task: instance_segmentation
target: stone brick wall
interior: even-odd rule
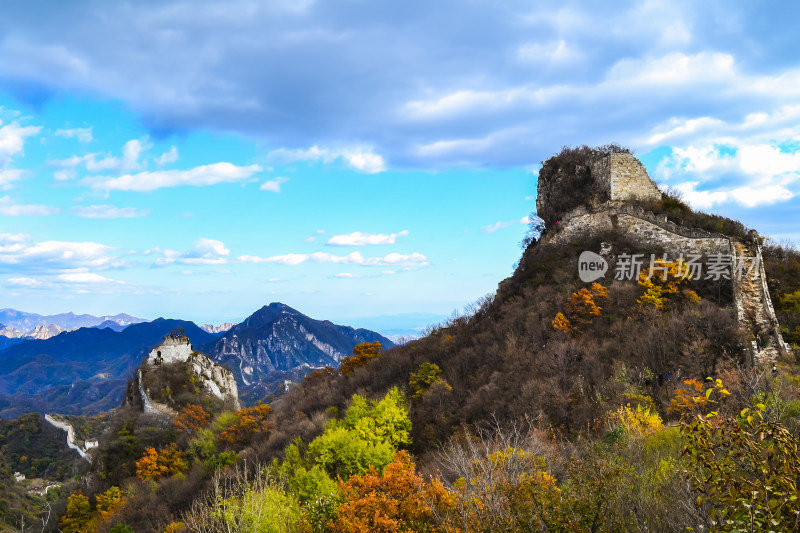
[[[193,350],[192,345],[187,341],[172,338],[168,337],[159,345],[150,352],[148,356],[148,363],[155,364],[159,357],[163,358],[163,363],[182,362],[187,361],[191,355]]]
[[[609,194],[611,201],[625,201],[634,199],[655,201],[661,199],[661,194],[655,184],[650,178],[640,161],[633,154],[623,153],[608,153],[601,156],[590,163],[591,170],[593,178],[603,183]]]
[[[617,227],[621,231],[649,243],[659,244],[669,251],[676,253],[703,255],[702,254],[716,253],[731,254],[730,240],[725,237],[687,237],[673,233],[658,226],[649,221],[627,214],[619,214],[617,218]]]
[[[595,233],[600,231],[613,230],[627,234],[633,238],[644,243],[662,245],[665,250],[678,254],[687,254],[731,253],[731,243],[727,237],[710,235],[704,232],[682,228],[666,221],[657,221],[656,215],[632,208],[608,208],[594,213],[584,209],[579,209],[567,216],[562,222],[563,227],[552,238],[551,242],[557,243],[572,239],[581,234]]]

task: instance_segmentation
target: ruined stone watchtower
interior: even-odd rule
[[[536,206],[538,215],[546,224],[546,233],[542,236],[543,242],[553,243],[567,242],[581,235],[611,231],[626,235],[631,239],[646,245],[658,245],[676,259],[687,255],[706,256],[713,254],[726,256],[748,275],[741,279],[731,275],[727,278],[732,285],[739,322],[754,338],[769,340],[767,348],[761,349],[761,342],[752,341],[753,360],[772,361],[780,354],[790,350],[782,338],[769,293],[757,234],[739,238],[676,224],[663,214],[657,215],[650,210],[662,200],[662,194],[648,175],[641,162],[628,151],[613,145],[596,149],[585,146],[573,149],[566,148],[545,162],[539,174]]]
[[[188,338],[184,336],[173,335],[169,335],[157,346],[150,351],[147,362],[152,365],[164,363],[183,362],[187,361],[192,354],[193,348]]]
[[[610,152],[596,155],[589,164],[592,178],[601,183],[603,188],[607,191],[609,201],[616,202],[624,202],[632,200],[647,201],[657,201],[661,199],[661,193],[655,184],[648,175],[646,170],[639,160],[630,153],[622,152]]]

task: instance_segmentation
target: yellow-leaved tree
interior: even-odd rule
[[[552,323],[554,329],[570,333],[581,333],[583,328],[591,324],[593,320],[601,315],[603,308],[598,305],[597,302],[602,302],[608,299],[608,289],[604,286],[595,282],[590,289],[582,288],[578,291],[573,293],[567,301],[563,313],[559,312],[556,316]]]
[[[669,301],[675,300],[681,297],[686,300],[696,303],[700,301],[699,295],[694,291],[685,287],[692,278],[692,271],[682,259],[672,262],[661,259],[653,262],[653,271],[642,271],[639,276],[638,284],[646,289],[644,293],[637,301],[641,305],[651,305],[658,309],[663,310]]]

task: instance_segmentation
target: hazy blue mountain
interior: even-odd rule
[[[26,340],[0,351],[0,413],[4,416],[17,416],[18,412],[7,415],[2,408],[22,404],[35,405],[36,409],[68,413],[95,412],[118,405],[124,393],[125,383],[147,352],[175,328],[183,328],[195,346],[212,341],[217,337],[204,331],[191,322],[159,318],[151,322],[134,324],[119,332],[109,328],[100,329],[91,327],[65,332],[46,340]]]
[[[284,304],[274,303],[264,307],[223,334],[207,332],[192,322],[159,318],[151,322],[134,323],[123,328],[117,321],[102,322],[92,326],[64,332],[45,340],[7,339],[5,348],[0,337],[0,417],[14,417],[30,411],[59,412],[69,414],[91,414],[118,406],[124,395],[126,380],[132,377],[142,358],[174,328],[183,328],[195,348],[234,371],[243,401],[250,402],[285,389],[284,381],[296,381],[315,368],[338,365],[341,358],[351,354],[354,346],[362,342],[380,341],[386,349],[394,345],[392,341],[372,331],[315,320]],[[16,312],[18,321],[25,319],[24,313]]]
[[[121,324],[112,320],[106,320],[101,323],[92,327],[99,329],[103,329],[108,328],[113,330],[119,332],[126,328],[132,324]]]
[[[145,322],[147,320],[121,313],[116,315],[99,317],[87,314],[77,315],[71,312],[52,315],[42,315],[20,311],[8,308],[0,309],[0,323],[24,332],[31,330],[38,326],[47,326],[54,324],[63,329],[71,329],[96,326],[106,321],[111,321],[121,325],[127,325]]]
[[[10,338],[0,335],[0,352],[4,350],[13,345],[18,344],[26,340],[22,338]]]
[[[246,401],[258,398],[273,390],[275,381],[289,375],[296,379],[316,368],[327,366],[337,367],[341,358],[351,354],[354,346],[362,342],[380,341],[386,349],[394,345],[392,341],[373,331],[334,324],[329,321],[315,320],[282,303],[272,303],[261,308],[241,323],[233,327],[216,340],[203,347],[203,351],[232,370],[239,384],[241,394]]]

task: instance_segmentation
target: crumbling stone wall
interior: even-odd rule
[[[603,188],[607,190],[611,201],[628,201],[632,200],[647,201],[657,201],[661,199],[661,193],[648,175],[646,170],[638,159],[630,153],[619,152],[603,154],[593,159],[590,164],[592,178],[603,183]]]
[[[566,214],[581,206],[590,206],[594,208],[608,204],[622,205],[635,201],[647,202],[661,200],[661,193],[650,178],[640,161],[626,150],[613,146],[594,148],[585,146],[576,148],[564,148],[560,153],[545,161],[539,173],[537,187],[536,213],[549,227],[560,221]]]
[[[609,207],[593,213],[585,209],[579,209],[565,217],[558,232],[549,241],[556,243],[569,241],[580,235],[612,230],[628,235],[641,242],[659,245],[669,252],[686,256],[693,254],[700,255],[712,253],[732,254],[730,238],[722,236],[715,236],[700,231],[684,230],[691,235],[682,235],[677,232],[679,227],[667,221],[657,222],[655,215],[627,207],[619,208]],[[675,228],[668,228],[671,224]]]

